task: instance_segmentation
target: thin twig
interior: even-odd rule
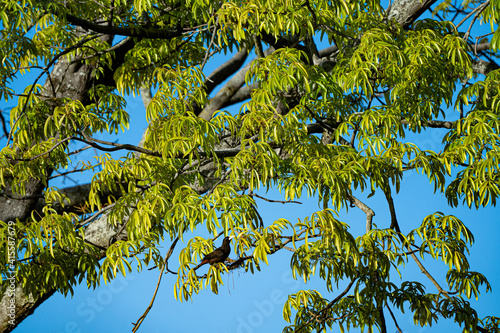
[[[180,237],[176,237],[174,241],[170,247],[164,259],[164,264],[160,272],[155,290],[152,298],[150,303],[145,311],[137,321],[136,323],[133,323],[134,327],[131,332],[137,332],[137,331],[147,315],[151,309],[155,300],[162,279],[163,273],[163,272],[168,261],[168,260],[172,254],[177,242],[178,242],[179,238]]]
[[[266,198],[258,195],[254,193],[250,193],[249,196],[254,196],[265,201],[275,203],[280,203],[284,204],[289,203],[302,204],[302,202],[294,201],[292,200],[284,201],[269,199]]]
[[[90,170],[88,167],[84,167],[77,169],[76,170],[76,166],[73,170],[65,172],[60,172],[56,170],[54,171],[58,173],[57,174],[49,177],[46,179],[51,180],[62,176],[63,177],[73,173],[82,172]],[[93,166],[101,165],[103,163],[99,163]]]
[[[90,145],[88,145],[84,147],[68,153],[68,156],[75,155],[90,148],[92,148],[92,146]]]
[[[217,21],[214,25],[214,29],[212,33],[212,37],[207,49],[206,53],[201,66],[200,68],[201,72],[204,68],[210,56],[210,51],[214,42],[215,37],[218,23],[218,19]]]
[[[398,324],[396,319],[392,311],[388,305],[387,308],[394,322],[396,327],[399,332],[400,333],[402,333],[402,331]]]
[[[130,144],[122,144],[101,140],[89,137],[81,133],[84,138],[76,137],[70,137],[73,139],[82,142],[86,143],[97,149],[105,151],[109,151],[124,150],[124,149],[134,151],[145,154],[153,156],[161,157],[162,155],[160,153],[153,151],[137,146]],[[109,145],[114,147],[103,147],[97,143]]]
[[[319,25],[318,28],[322,28],[327,30],[330,32],[345,38],[351,40],[353,40],[359,43],[361,40],[358,38],[352,37],[345,34],[330,27],[323,24],[321,25]]]
[[[491,0],[489,0],[483,4],[479,6],[473,10],[466,16],[462,19],[462,21],[457,24],[456,27],[457,29],[471,16],[478,11],[482,11],[481,7],[489,5],[490,1]]]
[[[18,158],[12,160],[16,161],[32,161],[52,152],[56,148],[60,145],[70,140],[71,140],[72,137],[68,137],[58,142],[52,147],[48,150],[44,152],[30,158],[25,159],[23,158]]]
[[[469,27],[463,38],[466,42],[468,40],[470,33],[471,30],[475,22],[478,18],[479,16],[489,4],[490,2],[490,0],[489,0],[483,4],[475,9],[475,10],[472,12],[477,11],[475,14]]]
[[[75,229],[81,228],[82,227],[89,223],[99,216],[101,214],[110,209],[116,205],[116,202],[114,202],[104,207],[98,211],[96,212],[90,217],[86,219],[76,226]]]

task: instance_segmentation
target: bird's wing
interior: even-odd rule
[[[207,260],[215,258],[221,255],[220,250],[221,249],[217,249],[208,254],[204,256],[203,260]]]

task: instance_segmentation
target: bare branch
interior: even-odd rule
[[[372,222],[374,215],[375,217],[375,212],[369,207],[365,204],[355,197],[351,195],[349,195],[349,199],[351,203],[361,210],[366,214],[366,232],[368,233],[372,228]]]
[[[496,64],[491,62],[489,62],[482,60],[473,60],[472,63],[472,68],[475,74],[476,73],[486,75],[490,73],[490,72],[499,68],[500,67]]]
[[[387,308],[392,318],[399,333],[403,333],[397,322],[397,321],[392,311],[388,305]]]
[[[287,201],[274,200],[265,198],[254,193],[248,194],[250,196],[254,196],[260,199],[264,200],[268,202],[279,203],[285,204],[287,203],[291,203],[302,204],[302,202],[294,201],[291,200]]]
[[[211,119],[213,114],[218,110],[243,86],[245,82],[245,77],[247,72],[251,67],[253,65],[253,61],[239,70],[226,84],[207,104],[204,109],[200,112],[199,117],[208,121]],[[269,48],[263,53],[267,56],[273,52],[274,52],[274,48]]]
[[[227,107],[241,102],[246,100],[250,98],[251,96],[252,91],[258,88],[260,83],[256,82],[250,85],[245,85],[240,88],[229,100],[224,103],[222,107]]]
[[[394,19],[401,25],[405,28],[407,28],[431,6],[438,0],[425,0],[421,1],[417,0],[410,1],[406,0],[396,0],[390,5],[386,11],[390,14],[388,14],[388,20]]]
[[[248,56],[248,49],[243,48],[238,52],[229,60],[224,63],[212,72],[207,78],[205,82],[206,90],[207,94],[211,93],[215,87],[225,80],[239,69],[240,69],[243,64]]]
[[[150,303],[145,311],[138,320],[134,323],[133,322],[134,327],[131,332],[137,332],[137,331],[147,315],[151,309],[155,300],[162,278],[164,269],[167,266],[168,260],[171,256],[176,245],[179,239],[179,237],[177,237],[173,242],[170,247],[164,259],[164,264],[161,270],[160,271],[156,287],[152,298]]]
[[[214,23],[214,28],[212,33],[212,37],[208,46],[202,63],[200,67],[200,70],[203,70],[208,60],[210,55],[210,51],[214,43],[215,38],[218,25],[217,22],[215,25]]]
[[[475,22],[479,16],[486,8],[489,5],[490,1],[491,0],[488,0],[483,4],[479,6],[470,13],[476,12],[469,27],[463,38],[466,42],[467,41],[470,35],[470,32]],[[468,18],[466,18],[465,17],[463,21],[459,23],[459,25],[463,23]]]
[[[487,0],[486,2],[477,7],[473,10],[460,21],[456,26],[457,29],[468,19],[473,15],[479,11],[479,15],[485,8],[485,7],[489,5],[490,1],[491,0]],[[471,23],[471,27],[475,20],[476,19],[473,19],[473,22]],[[469,38],[463,38],[466,40]],[[470,28],[469,26],[469,30],[470,32]]]

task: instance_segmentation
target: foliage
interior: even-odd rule
[[[27,188],[33,179],[43,184],[43,209],[31,209],[27,217],[15,220],[18,279],[25,291],[42,297],[56,289],[65,294],[84,279],[90,288],[151,263],[163,269],[168,262],[159,253],[163,240],[185,240],[185,247],[179,252],[175,298],[188,301],[205,288],[217,294],[223,275],[238,267],[255,274],[274,252],[292,249],[290,264],[293,276],[307,281],[314,275],[323,279],[330,296],[314,290],[300,290],[288,296],[282,314],[290,324],[284,332],[313,332],[331,328],[385,331],[384,309],[412,312],[416,326],[431,325],[440,318],[452,318],[464,332],[498,332],[498,317],[479,318],[468,300],[492,289],[485,276],[472,270],[466,255],[475,238],[459,217],[431,211],[419,226],[405,225],[401,231],[393,201],[407,172],[415,171],[426,176],[436,192],[444,194],[451,206],[484,207],[496,204],[499,188],[500,71],[495,69],[485,75],[474,70],[475,55],[469,38],[452,20],[420,19],[409,27],[403,27],[376,1],[226,1],[68,1],[2,0],[0,14],[2,27],[0,43],[0,97],[17,105],[10,110],[10,131],[0,155],[0,183],[16,197],[30,197]],[[240,110],[227,112],[228,98],[206,120],[198,116],[206,106],[217,101],[206,89],[208,79],[203,71],[207,59],[226,52],[256,50],[263,44],[271,48],[267,55],[260,53],[245,74],[245,87],[252,88]],[[255,193],[277,188],[287,203],[305,196],[316,198],[323,209],[292,222],[282,218],[270,223],[259,216]],[[144,87],[153,87],[154,94],[146,109],[148,126],[142,147],[97,140],[97,134],[125,132],[131,124],[124,96],[140,93]],[[91,185],[80,211],[64,209],[73,205],[62,189],[53,187],[53,170],[67,170],[78,164],[77,172],[91,172]],[[211,266],[202,277],[192,267],[214,247],[213,240],[220,234],[237,236],[232,243],[240,257],[234,262]],[[62,94],[63,73],[55,71],[57,64],[66,62],[88,71],[88,90],[75,97]],[[498,49],[498,2],[470,5],[480,19],[491,24],[492,34],[490,49],[479,55],[494,58]],[[92,242],[87,228],[101,217],[123,237],[113,237],[105,247]],[[366,234],[355,237],[337,214],[358,208],[367,215]],[[383,193],[391,213],[391,222],[378,228],[370,222],[374,214],[369,199],[376,193]],[[410,140],[427,136],[433,128],[445,129],[442,148],[427,151]],[[448,268],[445,287],[438,283],[419,260],[426,258],[444,262]],[[431,289],[416,281],[398,279],[409,260],[416,262],[430,282]],[[79,159],[69,142],[85,143],[104,152],[90,160]],[[19,94],[12,86],[29,70],[41,74]],[[0,221],[2,253],[8,253],[8,221]],[[316,42],[336,46],[325,55],[318,52]],[[2,256],[2,279],[8,275],[8,254]],[[442,3],[434,12],[449,15],[454,9]],[[206,230],[214,239],[193,236],[194,230]],[[354,195],[369,191],[366,205]],[[239,91],[228,84],[220,91]],[[115,149],[124,152],[120,157],[108,153]],[[45,86],[38,81],[47,76]],[[113,43],[108,35],[118,36]]]

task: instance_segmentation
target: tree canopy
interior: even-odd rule
[[[467,256],[475,237],[461,217],[430,210],[417,226],[398,219],[398,208],[394,200],[408,174],[416,172],[426,177],[437,195],[445,195],[449,206],[476,209],[495,205],[499,194],[500,71],[498,66],[500,5],[499,1],[473,1],[395,0],[388,4],[376,1],[272,0],[229,1],[135,0],[1,0],[0,97],[13,107],[2,111],[3,147],[0,153],[0,237],[2,281],[0,319],[1,332],[10,332],[37,307],[56,292],[71,294],[75,285],[85,282],[90,289],[136,269],[156,266],[160,272],[175,275],[174,294],[179,301],[192,300],[205,289],[217,293],[223,276],[234,269],[255,274],[275,252],[288,252],[293,277],[307,281],[313,276],[321,277],[329,293],[321,294],[316,290],[297,290],[283,303],[283,315],[289,324],[283,332],[311,332],[334,329],[386,332],[389,320],[399,329],[393,311],[406,312],[418,326],[431,325],[440,318],[451,318],[463,332],[500,332],[498,317],[480,317],[468,300],[492,289],[485,275],[472,269]],[[261,218],[258,202],[273,188],[283,197],[272,199],[288,205],[307,197],[316,199],[320,208],[310,216],[268,221]],[[148,126],[140,143],[100,139],[102,133],[112,134],[133,129],[125,97],[140,94],[145,102]],[[192,268],[223,239],[232,234],[232,260],[211,266],[205,275]],[[355,236],[339,215],[359,210],[365,214],[365,233]],[[409,261],[416,264],[429,283],[398,278]],[[55,186],[61,177],[82,173],[89,182],[71,187]],[[446,276],[436,277],[425,267],[430,260],[445,262]],[[443,142],[431,150],[414,142],[436,134]],[[377,209],[389,209],[391,220],[372,223]],[[384,207],[373,207],[370,199],[380,193],[385,199]],[[207,74],[206,63],[225,57],[219,67]],[[90,159],[81,153],[91,147],[97,153]],[[193,232],[202,230],[213,236],[204,239]],[[162,251],[161,244],[169,244],[168,252]],[[138,329],[147,312],[133,327]]]

